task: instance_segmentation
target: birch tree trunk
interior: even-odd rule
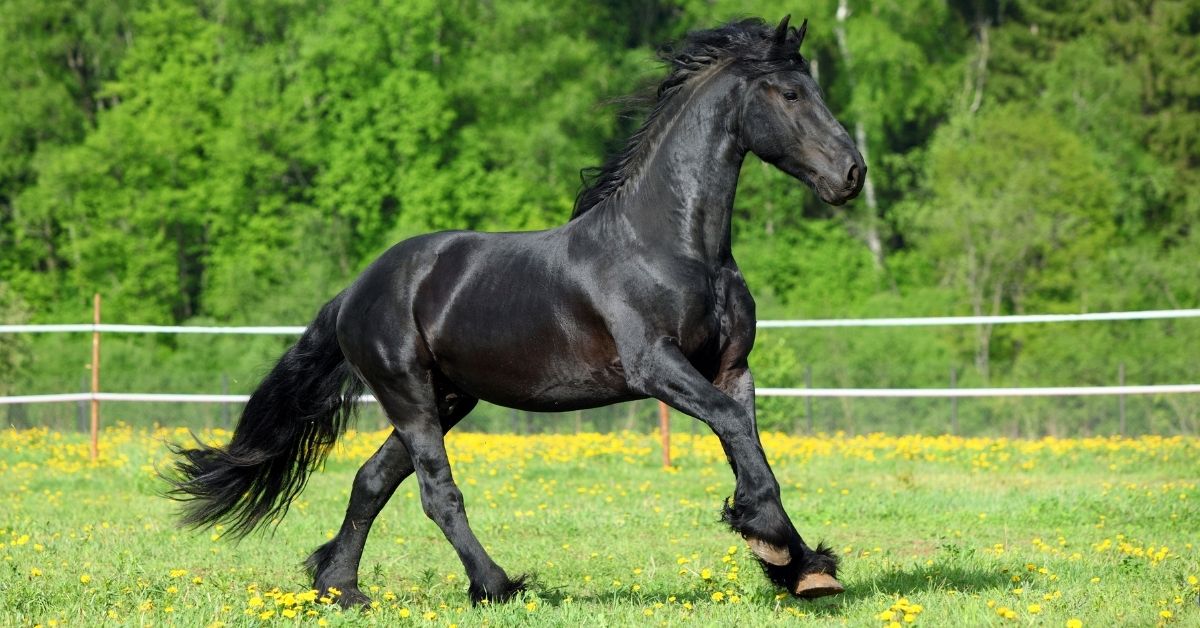
[[[858,233],[872,254],[876,269],[881,271],[886,270],[885,254],[878,226],[878,204],[872,177],[868,174],[864,182],[863,191],[867,207],[866,212],[861,212],[857,227]],[[852,91],[854,86],[852,57],[848,47],[845,24],[850,12],[848,0],[839,0],[836,16],[835,35],[839,52],[846,70],[846,74]],[[855,141],[865,163],[870,164],[865,126],[859,118],[854,125],[854,133]]]

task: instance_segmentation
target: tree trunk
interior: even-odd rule
[[[876,270],[886,272],[886,262],[884,249],[878,226],[878,203],[872,177],[868,174],[862,187],[867,210],[858,212],[859,216],[855,230],[872,255]],[[845,73],[853,91],[852,57],[847,42],[845,24],[850,12],[847,0],[839,0],[836,16],[835,35],[839,52],[845,67]],[[869,152],[865,127],[861,120],[856,120],[854,127],[855,141],[865,163],[870,164]],[[891,287],[895,289],[894,279]]]

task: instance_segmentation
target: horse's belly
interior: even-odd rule
[[[565,346],[559,342],[540,342],[535,339],[518,346],[498,346],[493,342],[483,342],[473,348],[465,347],[436,357],[437,368],[452,382],[467,393],[494,404],[532,411],[562,411],[601,406],[637,398],[629,389],[615,354],[604,351],[601,343],[590,340],[579,340],[576,345]]]

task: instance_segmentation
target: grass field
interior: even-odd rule
[[[447,542],[422,513],[414,482],[405,482],[376,524],[363,559],[362,585],[377,601],[372,611],[344,611],[315,597],[299,563],[339,526],[354,471],[382,440],[384,433],[351,433],[273,533],[236,543],[220,538],[220,531],[179,530],[152,470],[167,461],[163,441],[185,439],[184,430],[139,431],[117,426],[104,432],[101,463],[90,466],[83,437],[39,430],[0,431],[0,625],[248,625],[269,624],[469,626],[532,625],[764,625],[782,623],[864,626],[1046,625],[1200,625],[1200,438],[1161,438],[1016,441],[946,437],[763,437],[791,515],[810,544],[824,539],[840,550],[846,594],[809,603],[776,595],[738,538],[716,521],[720,503],[732,490],[732,478],[714,438],[675,436],[675,468],[660,468],[656,436],[639,434],[552,436],[451,435],[448,446],[475,531],[509,573],[535,573],[535,584],[526,596],[508,604],[471,608],[461,567]]]

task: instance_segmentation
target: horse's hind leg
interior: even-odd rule
[[[358,588],[358,571],[362,553],[373,522],[401,482],[413,472],[412,460],[394,430],[381,447],[360,469],[356,475],[344,521],[338,533],[333,539],[319,547],[306,561],[316,589],[324,595],[331,587],[340,590],[338,602],[344,606],[363,605],[370,604],[370,599]],[[476,399],[459,397],[445,405],[440,414],[442,431],[452,429],[475,405]]]
[[[523,588],[523,578],[510,579],[502,568],[490,557],[469,527],[462,494],[453,479],[438,418],[436,399],[428,373],[405,373],[381,378],[368,376],[368,381],[393,424],[397,435],[410,455],[419,482],[422,505],[427,516],[437,524],[458,554],[470,581],[469,594],[473,603],[506,600]]]
[[[394,431],[379,449],[360,469],[356,475],[344,521],[338,533],[333,539],[319,547],[307,560],[306,564],[314,580],[314,588],[324,594],[331,588],[339,590],[338,602],[344,606],[369,604],[371,600],[358,589],[358,568],[362,552],[373,521],[399,485],[413,470],[412,461]]]

